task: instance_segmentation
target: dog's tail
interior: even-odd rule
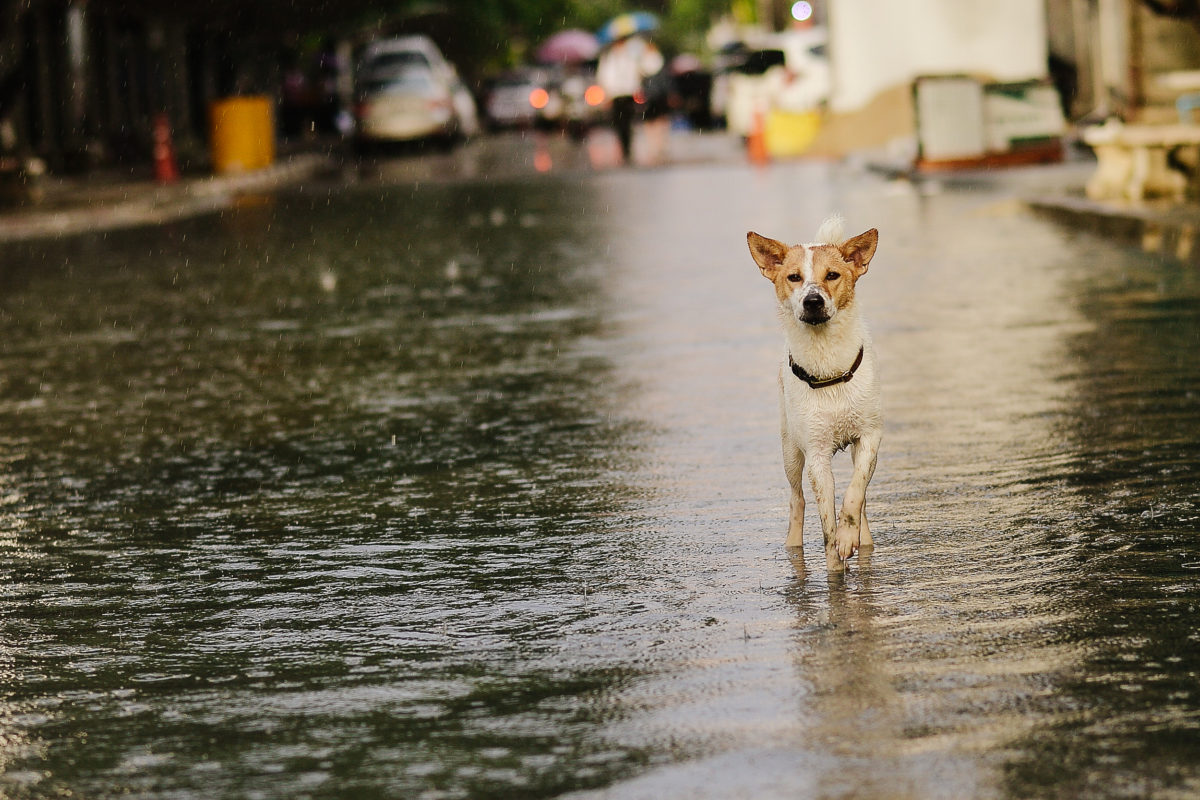
[[[823,221],[816,234],[815,242],[819,244],[827,244],[838,245],[842,244],[845,239],[844,230],[845,221],[840,213],[833,213]]]

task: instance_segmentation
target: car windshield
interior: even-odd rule
[[[512,74],[499,77],[494,81],[494,86],[498,88],[505,87],[524,87],[532,85],[534,82],[530,76],[521,74]]]
[[[415,51],[396,51],[382,53],[371,57],[362,67],[362,73],[373,79],[383,79],[409,70],[415,67],[430,69],[431,65],[427,57],[422,53]]]
[[[393,93],[422,93],[427,94],[433,92],[436,88],[432,74],[428,69],[409,66],[384,75],[373,74],[362,84],[364,94]]]

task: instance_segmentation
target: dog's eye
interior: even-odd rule
[[[833,271],[829,271],[825,277],[825,281],[835,281],[841,277],[840,273]]]
[[[789,274],[786,279],[791,282],[800,282],[803,280],[803,276],[799,274]]]

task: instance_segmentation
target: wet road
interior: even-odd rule
[[[1200,792],[1199,500],[1200,276],[1191,268],[1124,251],[1027,216],[994,190],[924,192],[833,165],[796,163],[759,171],[733,165],[416,183],[380,172],[348,187],[317,186],[190,223],[47,243],[0,246],[0,670],[0,794],[16,797],[362,797],[865,798],[1196,797]],[[859,289],[880,359],[887,431],[870,497],[876,548],[841,577],[826,575],[811,503],[805,569],[784,554],[786,493],[778,449],[773,295],[745,250],[745,230],[801,241],[835,208],[855,231],[878,226],[881,246]]]

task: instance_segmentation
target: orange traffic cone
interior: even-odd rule
[[[752,129],[746,139],[747,155],[750,162],[759,165],[766,165],[769,161],[769,156],[766,145],[764,114],[760,109],[754,112]]]
[[[180,178],[175,156],[168,117],[165,113],[160,113],[155,116],[153,124],[153,154],[154,172],[156,180],[161,183],[166,184],[177,182]]]

